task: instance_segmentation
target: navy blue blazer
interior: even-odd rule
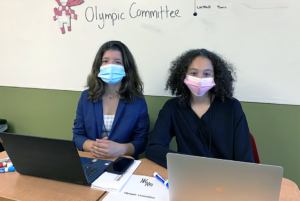
[[[119,101],[113,124],[111,130],[108,140],[120,143],[132,143],[135,149],[133,157],[137,159],[140,153],[144,152],[148,137],[149,131],[149,117],[146,103],[144,98],[141,99],[137,98],[131,103],[126,103],[122,100]],[[73,136],[73,140],[77,148],[81,151],[84,143],[88,139],[92,140],[101,139],[101,136],[103,124],[103,112],[102,101],[97,102],[93,103],[93,102],[87,100],[87,96],[88,90],[84,90],[79,100],[76,114],[76,118],[74,121]]]

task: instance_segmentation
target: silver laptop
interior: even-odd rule
[[[167,159],[170,201],[181,201],[185,200],[190,201],[198,200],[209,201],[278,201],[280,193],[283,171],[282,167],[258,164],[225,160],[178,154],[168,153]]]

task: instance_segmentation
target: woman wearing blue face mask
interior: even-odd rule
[[[87,80],[87,85],[88,89],[83,92],[78,103],[78,106],[74,123],[73,134],[73,139],[78,149],[84,151],[90,151],[94,156],[102,158],[115,157],[122,155],[129,155],[138,158],[138,155],[144,151],[149,131],[149,117],[145,100],[143,96],[143,84],[138,73],[134,58],[128,48],[122,43],[118,41],[109,41],[102,45],[97,53],[90,73]]]

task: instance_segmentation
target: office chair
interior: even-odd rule
[[[256,142],[252,134],[250,132],[251,139],[252,149],[255,163],[261,164],[260,163],[260,159],[257,147]]]
[[[0,132],[2,132],[6,130],[7,130],[8,126],[7,125],[7,121],[4,119],[0,119]],[[4,151],[5,150],[1,142],[1,137],[0,139],[0,152]]]

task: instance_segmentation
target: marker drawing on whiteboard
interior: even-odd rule
[[[97,6],[94,7],[96,8],[91,7],[87,7],[85,11],[85,17],[88,22],[92,22],[94,19],[99,20],[103,24],[98,24],[98,27],[101,29],[103,29],[105,25],[105,20],[111,20],[114,27],[115,21],[120,20],[125,20],[124,13],[124,12],[103,13],[104,12],[97,14],[98,12]]]
[[[220,9],[227,9],[227,7],[226,6],[222,6],[218,5],[217,7]]]
[[[169,10],[167,5],[166,5],[164,10],[164,7],[160,6],[160,9],[148,10],[137,9],[136,6],[133,6],[137,3],[133,2],[135,3],[132,3],[129,10],[129,14],[131,18],[141,17],[152,18],[162,18],[160,19],[168,18],[169,15],[171,18],[180,17],[179,14],[179,9],[175,10]]]
[[[196,7],[196,0],[194,0],[194,11],[193,16],[197,16]]]
[[[179,18],[181,17],[179,11],[180,13],[179,9],[169,10],[168,6],[162,7],[164,6],[159,6],[158,8],[149,10],[147,9],[142,9],[138,7],[137,3],[133,2],[130,6],[128,12],[129,16],[131,19],[142,18],[146,18],[156,20],[160,19],[162,20],[166,19]],[[111,21],[113,27],[118,21],[121,21],[127,19],[125,13],[121,11],[110,12],[106,13],[107,12],[101,12],[99,8],[99,11],[97,6],[96,6],[92,7],[90,6],[86,8],[85,13],[85,17],[87,22],[99,21],[98,28],[102,30],[105,26],[107,20]],[[152,30],[158,32],[158,28]]]
[[[57,9],[55,6],[54,10],[54,14],[55,14],[53,17],[54,21],[57,20],[58,20],[59,26],[61,30],[61,33],[64,34],[65,32],[64,28],[64,24],[67,24],[68,31],[71,31],[71,19],[73,19],[77,20],[77,15],[74,13],[76,12],[69,7],[77,5],[82,4],[83,0],[54,0],[58,3],[59,7]]]
[[[194,0],[194,11],[193,16],[197,16],[198,15],[196,11],[197,9],[200,10],[198,9],[203,10],[218,9],[227,9],[227,6],[225,5],[214,5],[216,6],[208,5],[203,5],[197,6],[196,1],[197,0]]]

